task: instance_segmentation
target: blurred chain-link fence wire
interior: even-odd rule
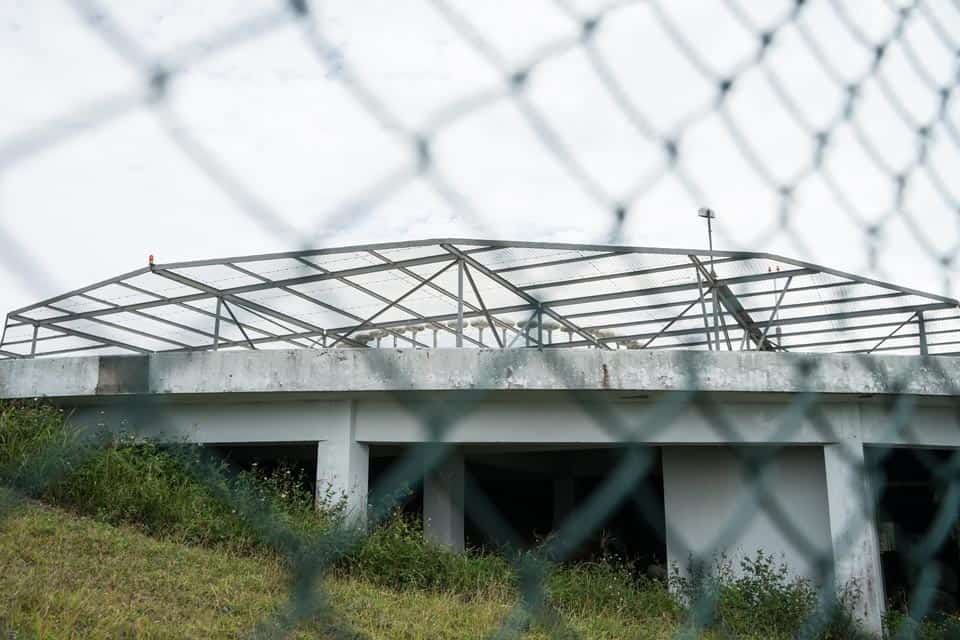
[[[474,19],[472,9],[444,0],[425,3],[455,38],[494,71],[498,82],[476,86],[413,125],[331,39],[318,6],[306,0],[292,0],[248,16],[161,56],[141,45],[104,4],[75,0],[66,3],[86,28],[135,71],[142,82],[131,91],[85,104],[63,105],[63,117],[0,139],[0,186],[5,172],[131,113],[146,109],[193,170],[229,199],[236,213],[296,249],[323,246],[333,230],[362,226],[385,203],[415,181],[456,212],[467,227],[500,235],[487,207],[449,175],[437,147],[448,130],[496,105],[509,104],[531,135],[529,140],[594,207],[590,229],[605,228],[603,239],[614,243],[633,236],[633,224],[669,225],[676,212],[649,212],[661,202],[656,192],[667,183],[692,203],[711,204],[719,179],[762,192],[762,205],[749,213],[752,250],[783,239],[805,255],[816,255],[817,234],[800,233],[812,206],[820,212],[820,223],[842,219],[860,238],[856,250],[880,273],[897,273],[896,251],[884,252],[901,240],[919,247],[941,281],[929,285],[950,293],[960,210],[953,172],[960,166],[960,116],[954,94],[960,51],[960,6],[956,2],[870,3],[817,0],[763,4],[724,0],[711,3],[710,11],[724,18],[706,44],[688,30],[690,17],[702,9],[663,1],[617,2],[590,7],[562,0],[543,8],[566,25],[557,38],[532,37],[522,60],[503,51],[496,25]],[[172,104],[182,77],[208,58],[281,32],[299,41],[353,100],[353,109],[406,149],[411,160],[397,170],[364,178],[365,188],[311,222],[306,234],[256,189],[254,177],[237,172],[223,153],[208,145]],[[601,395],[575,391],[575,377],[562,358],[547,357],[557,376],[571,380],[569,399],[625,447],[622,459],[538,552],[513,555],[523,594],[497,636],[516,637],[533,618],[560,638],[576,635],[549,606],[542,587],[547,563],[565,561],[621,504],[631,501],[653,521],[659,499],[640,482],[655,470],[656,460],[646,442],[692,406],[718,434],[732,442],[748,440],[711,396],[697,393],[699,373],[692,361],[686,371],[691,391],[662,396],[643,425],[628,425]],[[644,164],[626,156],[629,178],[618,185],[598,173],[577,137],[531,88],[556,59],[580,54],[589,74],[649,156]],[[262,539],[291,559],[295,577],[286,609],[263,625],[263,633],[282,633],[329,607],[320,578],[362,533],[347,527],[321,540],[305,539],[285,529],[249,495],[239,490],[222,496],[253,522]],[[391,497],[371,503],[368,527],[385,519],[397,505],[391,488],[417,483],[424,472],[442,465],[452,451],[444,436],[490,394],[480,390],[461,393],[456,404],[397,394],[397,401],[419,421],[430,443],[411,447],[370,494]],[[957,541],[960,457],[917,450],[915,456],[941,490],[937,511],[907,555],[917,580],[906,605],[917,618],[933,610],[940,577],[939,553]],[[774,521],[785,537],[809,556],[826,600],[834,592],[834,553],[815,546],[764,481],[781,446],[734,448],[753,481],[752,493],[718,530],[717,550],[731,545],[759,511]],[[655,53],[640,59],[614,55],[603,38],[631,13],[640,11],[675,58],[673,64],[691,69],[690,104],[655,90],[639,94],[627,80],[639,68],[667,64]],[[42,289],[57,280],[56,267],[32,258],[31,241],[16,234],[16,221],[0,219],[0,262],[7,271]],[[521,535],[468,475],[468,516],[482,531],[522,549]],[[777,443],[809,419],[829,442],[840,438],[814,391],[794,395],[776,430]],[[914,396],[892,396],[886,408],[887,428],[910,441]],[[37,459],[31,482],[42,487],[76,450],[68,444]],[[796,145],[780,145],[757,122],[774,110],[795,133]],[[846,462],[881,483],[892,449],[865,460],[852,456]],[[690,141],[705,123],[720,132],[724,154]],[[882,497],[879,491],[851,527],[871,526]],[[938,358],[926,357],[917,366],[955,386]],[[718,60],[710,53],[720,39],[732,42],[737,59]],[[223,492],[213,466],[193,465],[197,477]],[[714,601],[702,597],[692,609],[695,622],[708,620]],[[850,357],[877,376],[884,375],[869,353]],[[404,375],[383,357],[383,376],[394,379]],[[804,58],[802,65],[780,54],[788,46]],[[803,381],[812,371],[797,359],[796,379]],[[664,106],[677,112],[668,120],[649,113]],[[130,402],[130,414],[163,410]],[[509,23],[514,6],[503,5],[497,19]],[[536,225],[549,211],[531,211],[527,224]],[[803,633],[814,636],[823,621],[813,619]],[[738,169],[712,172],[735,156]],[[886,382],[892,389],[905,387],[910,376]],[[717,232],[728,245],[736,241],[721,224]],[[581,90],[579,75],[566,89],[573,95]],[[840,537],[856,545],[860,530]],[[523,348],[521,331],[507,347]],[[865,205],[862,192],[875,196]]]

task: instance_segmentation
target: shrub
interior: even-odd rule
[[[740,560],[739,571],[734,571],[732,561],[724,555],[717,557],[712,566],[692,563],[687,575],[683,575],[674,566],[670,580],[682,601],[691,607],[691,622],[720,631],[724,635],[735,637],[754,635],[771,638],[817,637],[826,640],[864,637],[851,612],[858,596],[855,586],[845,589],[843,596],[823,601],[817,588],[806,578],[790,576],[788,566],[759,550],[754,557],[745,557]]]
[[[883,622],[884,632],[884,637],[893,640],[960,640],[960,618],[938,616],[937,619],[927,619],[920,621],[915,620],[906,613],[899,609],[890,606],[885,613]]]

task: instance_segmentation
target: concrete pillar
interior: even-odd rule
[[[428,541],[444,546],[455,552],[462,552],[465,546],[464,533],[464,461],[462,453],[453,451],[441,465],[425,473],[423,488],[423,517],[425,536]]]
[[[864,470],[864,448],[857,434],[846,433],[842,442],[823,446],[831,538],[833,550],[835,579],[838,590],[843,590],[846,585],[855,585],[861,594],[856,613],[867,630],[879,637],[882,631],[882,618],[885,597],[883,587],[878,536],[872,495],[868,475]]]
[[[368,445],[355,441],[355,426],[351,410],[349,415],[338,428],[328,428],[324,430],[327,438],[318,442],[317,469],[317,500],[319,504],[329,492],[334,500],[344,498],[346,502],[346,514],[348,522],[360,526],[365,526],[367,507],[369,468],[369,456]]]
[[[721,552],[732,561],[735,572],[739,567],[739,559],[745,556],[752,557],[760,550],[785,562],[791,574],[816,579],[817,572],[814,560],[804,549],[797,548],[781,524],[756,501],[753,492],[754,482],[731,446],[667,446],[662,449],[665,520],[667,530],[667,559],[670,571],[675,567],[685,575],[692,559],[712,564]],[[820,447],[798,446],[775,452],[761,480],[776,498],[779,506],[813,546],[825,557],[831,549],[823,459]]]
[[[560,476],[553,479],[553,530],[558,531],[564,523],[569,515],[573,511],[575,500],[575,482],[573,476]]]

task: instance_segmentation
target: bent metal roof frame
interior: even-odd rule
[[[765,253],[461,239],[432,239],[150,265],[8,313],[0,345],[0,357],[18,358],[83,353],[140,353],[272,348],[413,347],[696,349],[954,355],[960,352],[960,314],[956,300]]]

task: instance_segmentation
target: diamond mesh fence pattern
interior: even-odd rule
[[[454,427],[485,403],[513,348],[540,353],[555,379],[569,381],[565,400],[589,418],[623,454],[536,553],[515,555],[522,596],[498,633],[519,638],[532,618],[562,638],[576,635],[545,602],[544,562],[564,562],[624,504],[633,504],[652,527],[663,500],[643,483],[658,472],[657,438],[690,412],[706,426],[704,442],[721,442],[750,485],[706,546],[717,552],[734,547],[761,517],[802,555],[825,601],[861,558],[865,539],[882,548],[891,536],[879,518],[906,482],[892,483],[908,449],[936,495],[929,519],[899,551],[912,577],[906,607],[919,618],[934,610],[949,556],[960,554],[956,449],[956,382],[950,362],[960,352],[952,276],[960,241],[955,172],[960,146],[955,90],[960,46],[960,6],[954,1],[862,4],[829,0],[760,3],[566,2],[482,10],[469,3],[435,0],[402,7],[441,33],[460,83],[427,106],[396,91],[405,81],[383,80],[357,65],[338,39],[358,10],[295,0],[278,2],[165,48],[143,43],[126,25],[125,8],[70,0],[73,17],[134,75],[134,89],[68,105],[57,115],[0,136],[0,186],[5,175],[133,116],[147,116],[192,175],[228,201],[236,220],[292,247],[288,253],[153,265],[15,311],[7,315],[0,358],[282,348],[368,350],[384,380],[406,376],[384,347],[424,349],[466,346],[505,351],[452,403],[398,392],[394,399],[424,434],[378,480],[370,495],[386,496],[442,467],[458,449],[449,437]],[[250,167],[210,140],[178,93],[210,59],[274,45],[278,37],[317,64],[341,100],[334,114],[372,156],[351,167],[356,189],[304,223],[285,212],[289,195],[271,185],[262,193]],[[318,541],[294,535],[248,494],[225,494],[267,543],[294,560],[289,606],[259,631],[281,635],[329,606],[320,579],[363,533],[347,526]],[[718,395],[708,391],[697,351],[765,351],[791,369],[796,390],[770,418],[766,437],[745,432]],[[563,350],[676,351],[686,390],[652,395],[640,424],[624,416],[614,396],[581,389],[572,360],[554,356]],[[394,229],[391,213],[410,202],[429,202],[484,238],[498,236],[493,230],[543,227],[602,242],[590,245],[453,239],[328,249],[344,230]],[[775,486],[790,445],[820,443],[834,484],[873,487],[866,499],[829,508],[832,546],[824,550]],[[875,425],[898,444],[865,452],[836,410],[834,396],[813,390],[817,367],[811,353],[840,354],[887,389]],[[630,245],[648,225],[671,225],[677,210],[720,201],[737,223],[718,225],[718,242],[744,251],[658,250]],[[0,265],[37,289],[48,290],[57,270],[35,259],[33,246],[0,217]],[[524,547],[523,536],[468,472],[466,515],[484,534]],[[937,382],[945,422],[933,441],[915,422],[919,394],[896,393],[918,377]],[[854,254],[883,281],[762,252],[775,242],[830,265],[830,253]],[[292,157],[289,184],[342,178]],[[385,24],[398,9],[381,7],[374,42],[355,46],[401,46]],[[365,527],[374,527],[397,507],[397,497],[371,499]],[[657,532],[684,556],[696,549],[683,530]],[[915,289],[896,284],[905,259],[929,284]],[[693,623],[708,621],[716,601],[704,596],[690,603]],[[164,413],[131,397],[125,406],[134,417]],[[35,462],[39,471],[71,452],[51,449]],[[882,597],[882,588],[859,583],[861,601]],[[197,478],[223,490],[210,468],[198,465]],[[894,369],[881,353],[911,356]],[[860,618],[877,615],[869,601],[856,610]],[[811,619],[803,634],[814,637],[823,621]],[[37,473],[38,486],[57,479]]]

